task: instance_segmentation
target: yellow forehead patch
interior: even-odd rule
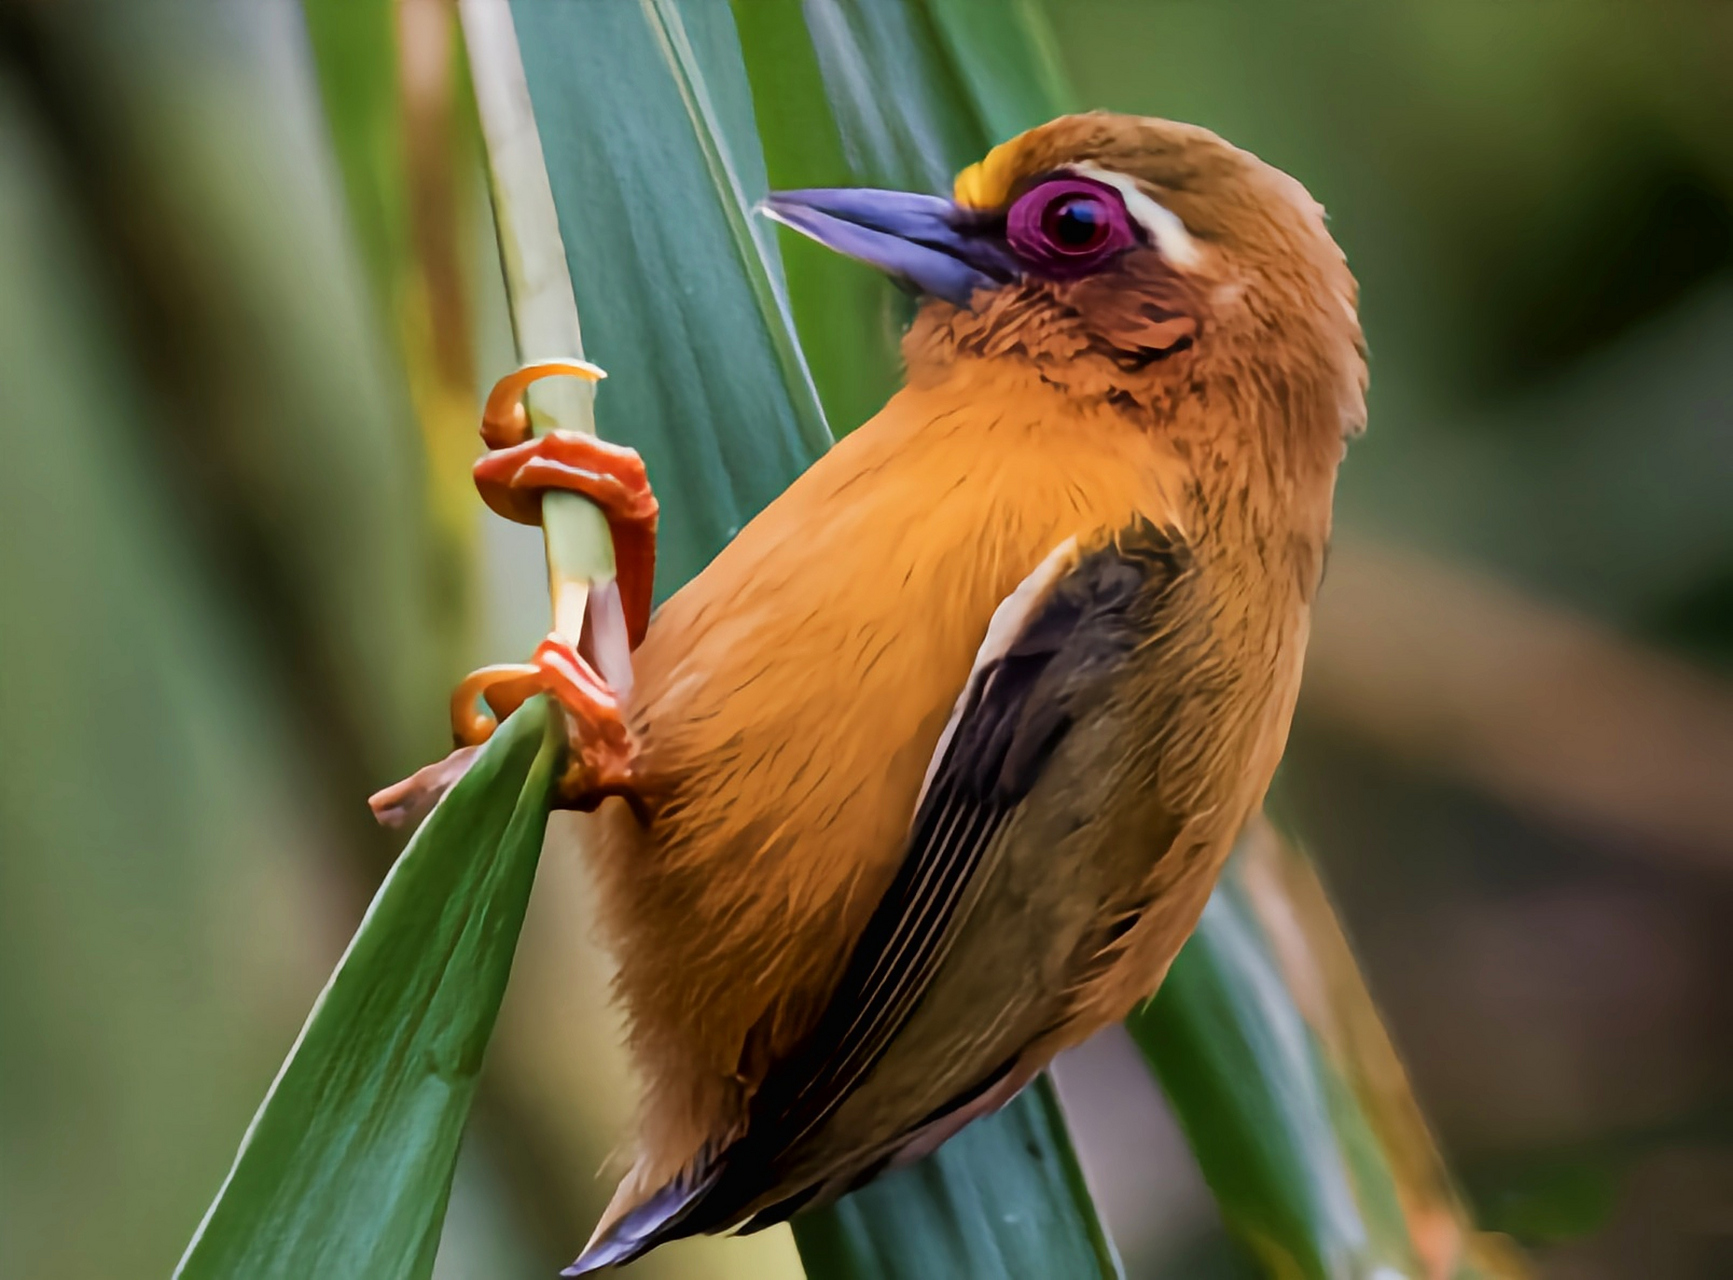
[[[962,170],[955,180],[953,196],[957,204],[966,208],[980,210],[995,209],[1008,201],[1014,183],[1020,175],[1020,160],[1028,134],[1024,133],[995,147],[980,161]]]

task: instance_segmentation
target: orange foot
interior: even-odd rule
[[[568,807],[591,811],[610,795],[624,796],[642,816],[645,809],[637,791],[634,769],[636,745],[624,721],[618,696],[570,642],[560,635],[550,635],[539,645],[529,664],[503,664],[481,668],[461,681],[451,697],[454,735],[463,747],[486,741],[498,723],[534,695],[548,691],[565,710],[570,758],[559,789]],[[477,698],[485,702],[492,715],[477,711]]]
[[[531,365],[503,379],[489,395],[481,433],[492,449],[473,468],[479,492],[489,507],[506,518],[529,524],[541,523],[541,495],[550,488],[577,492],[602,509],[614,543],[617,587],[629,646],[635,648],[646,632],[651,608],[658,508],[638,453],[576,432],[554,432],[531,439],[521,397],[530,384],[541,377],[563,375],[595,378],[600,372],[574,361]],[[550,692],[565,710],[571,757],[561,789],[569,806],[593,810],[607,795],[623,795],[643,814],[632,771],[636,747],[622,717],[621,699],[568,637],[554,634],[542,642],[530,663],[485,667],[466,678],[452,694],[453,731],[460,745],[484,742],[501,719],[538,692]],[[480,697],[494,714],[482,714],[476,706]]]

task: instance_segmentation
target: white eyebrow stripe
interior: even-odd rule
[[[1194,267],[1201,261],[1201,253],[1196,242],[1178,216],[1145,193],[1130,176],[1086,162],[1066,166],[1069,171],[1112,187],[1121,194],[1126,210],[1145,230],[1164,257],[1179,266]]]

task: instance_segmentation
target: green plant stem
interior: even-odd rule
[[[562,358],[582,360],[584,353],[578,312],[566,264],[565,250],[507,0],[461,0],[460,12],[470,52],[471,75],[488,158],[491,194],[516,349],[520,362]],[[543,499],[543,524],[555,629],[576,640],[590,586],[614,577],[612,545],[605,519],[596,505],[571,493],[549,492]],[[595,434],[594,385],[574,378],[553,378],[534,384],[527,397],[531,426],[538,435],[556,429]]]

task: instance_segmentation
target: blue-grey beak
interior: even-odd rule
[[[831,249],[877,267],[923,292],[967,308],[976,290],[994,288],[1012,279],[1016,271],[1000,237],[980,226],[980,220],[942,197],[872,189],[843,188],[801,190],[772,193],[759,207],[764,213]]]

